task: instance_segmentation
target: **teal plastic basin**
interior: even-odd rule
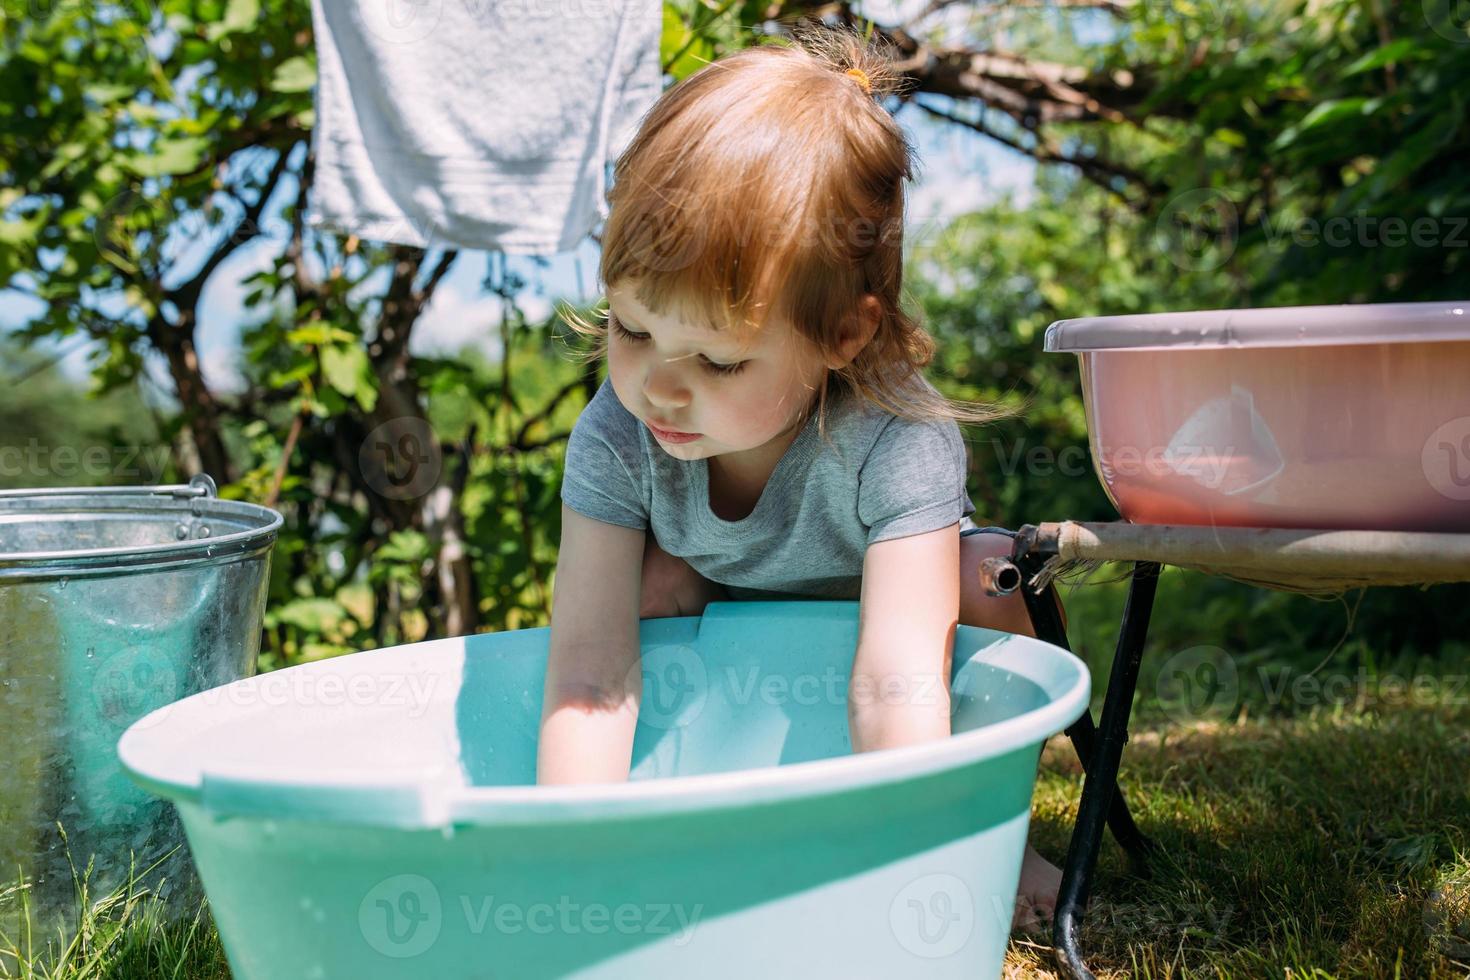
[[[176,803],[236,980],[359,978],[747,978],[755,976],[989,978],[1001,975],[1041,744],[1081,715],[1090,694],[1089,673],[1069,652],[1031,638],[960,626],[954,640],[952,737],[923,745],[851,754],[845,690],[857,639],[858,603],[822,601],[712,603],[701,617],[646,620],[641,625],[645,688],[629,783],[535,787],[535,756],[549,630],[539,628],[411,644],[289,668],[192,695],[141,718],[117,745],[123,767],[140,785]]]

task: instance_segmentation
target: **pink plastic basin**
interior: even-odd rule
[[[1099,479],[1122,517],[1133,523],[1470,532],[1470,302],[1449,302],[1268,308],[1085,318],[1057,321],[1046,330],[1045,351],[1078,354],[1092,459]]]

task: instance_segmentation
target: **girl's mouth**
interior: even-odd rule
[[[661,429],[651,423],[644,422],[659,441],[675,444],[681,444],[691,442],[699,438],[701,434],[695,433],[688,433]]]

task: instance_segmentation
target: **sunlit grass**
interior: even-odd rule
[[[1140,828],[1162,846],[1147,881],[1131,874],[1125,854],[1106,837],[1082,930],[1082,950],[1098,977],[1385,977],[1461,978],[1470,973],[1470,712],[1463,704],[1409,706],[1361,712],[1315,711],[1296,718],[1236,723],[1201,722],[1134,731],[1125,750],[1122,786]],[[1080,795],[1082,771],[1065,739],[1053,739],[1047,746],[1032,812],[1037,848],[1060,865]],[[1050,946],[1014,940],[1007,961],[1007,976],[1054,977]]]
[[[35,922],[28,883],[21,877],[0,889],[0,977],[36,980],[226,980],[230,977],[222,947],[204,902],[195,905],[189,914],[170,916],[163,900],[153,891],[138,884],[170,856],[165,854],[157,863],[140,871],[133,866],[126,882],[106,897],[94,898],[89,889],[91,866],[80,870],[72,863],[76,915],[66,928],[49,933]]]

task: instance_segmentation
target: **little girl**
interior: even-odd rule
[[[538,758],[539,784],[620,781],[628,777],[641,688],[638,618],[698,615],[710,600],[791,597],[860,600],[861,626],[847,702],[854,752],[896,747],[950,736],[950,651],[957,622],[1034,636],[1021,596],[990,597],[979,586],[979,562],[1011,551],[1010,533],[973,524],[959,422],[984,423],[1012,414],[1002,408],[951,403],[921,376],[935,342],[900,306],[905,179],[911,179],[911,147],[877,97],[894,89],[897,75],[887,55],[850,31],[818,27],[802,31],[794,44],[768,43],[716,60],[663,94],[617,162],[599,269],[609,308],[605,327],[570,319],[574,329],[598,339],[591,356],[606,359],[608,376],[570,433],[561,492],[563,520]],[[1036,925],[1035,911],[1052,909],[1061,873],[1028,846],[1015,924]],[[923,697],[855,697],[857,690],[925,692]]]

